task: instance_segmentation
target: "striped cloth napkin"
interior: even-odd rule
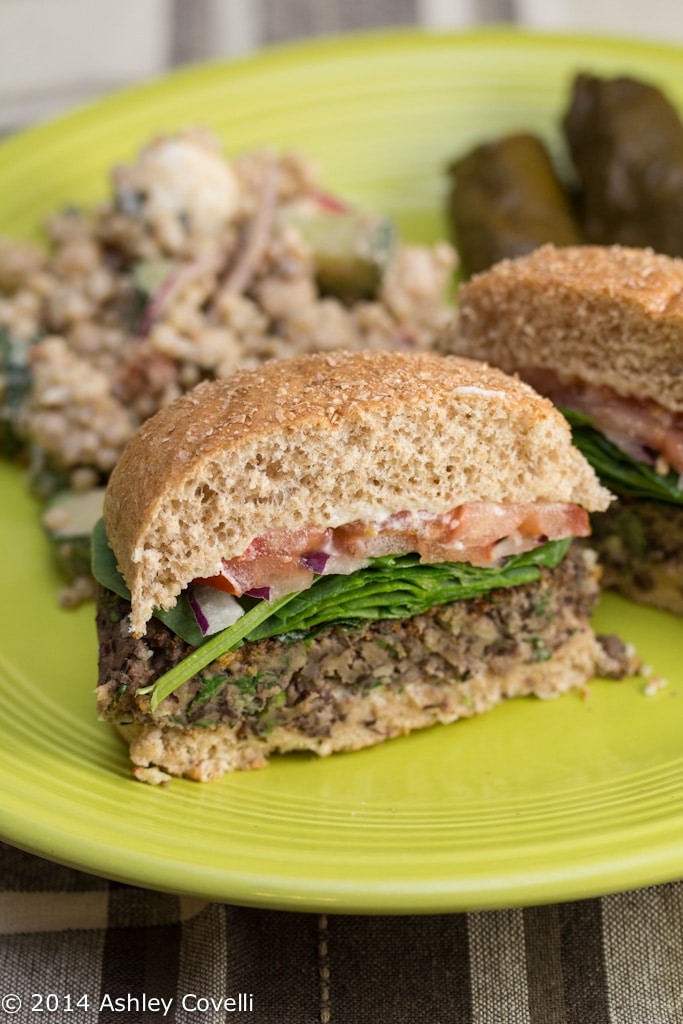
[[[380,916],[318,915],[227,906],[139,889],[83,874],[0,844],[0,1022],[68,1024],[143,1024],[163,1020],[180,1024],[220,1024],[245,1020],[258,1024],[554,1024],[683,1024],[683,881],[595,899],[531,908],[424,916]]]

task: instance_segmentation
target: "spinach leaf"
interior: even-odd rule
[[[571,541],[548,542],[531,552],[509,559],[503,567],[476,567],[464,562],[422,564],[417,553],[373,559],[371,565],[348,576],[334,575],[318,578],[312,587],[296,594],[281,608],[248,635],[250,641],[294,632],[300,638],[322,626],[357,623],[366,620],[410,618],[436,606],[480,595],[496,587],[509,587],[535,581],[540,576],[539,565],[556,566],[566,552]]]
[[[271,601],[261,601],[250,608],[235,624],[209,638],[202,645],[140,693],[150,693],[152,710],[167,696],[217,658],[240,646],[245,640],[251,642],[277,636],[285,640],[292,635],[298,640],[314,634],[325,626],[352,626],[368,620],[407,618],[420,614],[435,606],[485,594],[495,588],[516,586],[538,580],[542,566],[555,567],[567,552],[572,539],[546,543],[533,551],[509,558],[503,566],[482,568],[463,563],[420,564],[418,555],[387,556],[373,560],[369,566],[349,575],[334,575],[316,578],[309,589]]]
[[[677,504],[683,504],[683,489],[679,482],[679,475],[672,470],[666,477],[659,474],[651,466],[637,461],[622,451],[594,427],[592,418],[571,409],[561,407],[561,411],[572,427],[573,442],[595,469],[604,485],[618,495],[642,497]]]

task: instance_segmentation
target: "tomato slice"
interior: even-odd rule
[[[240,596],[241,592],[235,586],[232,581],[222,574],[219,574],[208,578],[198,578],[192,582],[202,585],[209,586],[236,596]]]
[[[541,543],[570,536],[586,536],[590,533],[588,516],[585,510],[573,504],[557,502],[518,503],[477,502],[465,504],[442,514],[419,511],[404,511],[392,514],[379,521],[357,521],[335,528],[307,526],[291,530],[268,530],[254,539],[240,557],[224,560],[221,574],[196,581],[237,596],[251,594],[270,598],[306,589],[317,575],[333,573],[350,574],[368,563],[371,558],[417,552],[424,562],[465,561],[477,566],[491,565],[507,555],[529,550]]]
[[[625,452],[640,461],[647,461],[647,448],[660,453],[677,472],[683,473],[683,415],[666,409],[653,400],[620,394],[607,387],[597,387],[581,381],[565,382],[552,370],[524,367],[520,372],[522,377],[557,404],[584,413],[592,418],[596,427]]]

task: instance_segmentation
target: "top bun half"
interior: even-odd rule
[[[608,387],[625,396],[652,399],[672,411],[683,412],[683,260],[644,249],[619,246],[573,246],[561,248],[546,244],[526,256],[502,261],[460,287],[458,297],[459,319],[444,347],[477,359],[486,359],[509,372],[538,366],[594,385]]]
[[[127,447],[113,473],[106,493],[104,515],[108,536],[132,595],[131,629],[140,634],[155,607],[170,608],[181,590],[194,579],[219,573],[223,559],[239,556],[256,536],[268,529],[342,525],[360,519],[373,520],[406,509],[442,513],[470,501],[558,501],[576,503],[590,511],[604,509],[611,499],[582,455],[572,446],[569,426],[553,405],[522,382],[484,364],[453,356],[374,351],[358,353],[315,354],[268,364],[226,379],[203,383],[146,422]]]

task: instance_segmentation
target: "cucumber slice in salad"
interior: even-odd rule
[[[83,492],[68,490],[59,491],[46,503],[42,518],[42,524],[50,541],[58,568],[63,576],[70,581],[91,573],[91,537],[94,526],[101,516],[105,487],[99,487]]]
[[[312,252],[316,279],[321,292],[349,302],[376,297],[385,271],[392,257],[396,242],[395,224],[387,217],[321,199],[314,203],[293,204],[280,212],[281,222],[295,226]]]

